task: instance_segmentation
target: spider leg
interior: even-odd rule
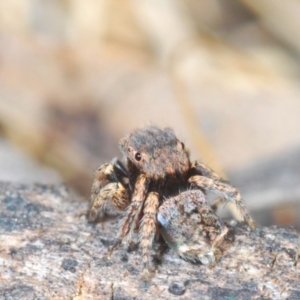
[[[218,180],[214,178],[209,178],[204,176],[196,175],[189,178],[189,183],[193,184],[201,189],[210,191],[214,192],[222,197],[228,201],[233,202],[236,206],[241,215],[253,231],[255,229],[255,223],[253,219],[252,219],[243,199],[242,198],[240,192],[234,187],[227,183]]]
[[[220,199],[217,199],[213,205],[211,205],[212,210],[215,212],[218,210],[219,206],[225,202],[227,201],[223,198],[218,198]]]
[[[127,182],[128,180],[127,176],[127,172],[123,165],[115,157],[110,163],[106,163],[101,165],[96,172],[94,181],[92,186],[90,202],[89,219],[92,221],[96,221],[100,216],[100,218],[104,216],[106,211],[110,209],[112,210],[125,210],[129,203],[130,202]]]
[[[195,175],[200,175],[220,181],[225,183],[229,183],[229,182],[222,178],[219,174],[215,172],[211,169],[205,165],[196,161],[191,165],[192,174]]]
[[[210,241],[211,246],[211,250],[203,251],[199,253],[197,253],[197,260],[201,262],[202,264],[207,265],[211,265],[215,263],[216,259],[216,253],[218,249],[218,247],[222,242],[223,241],[225,236],[228,232],[228,227],[226,227],[220,220],[217,222],[219,227],[217,228],[219,230],[218,235],[214,237],[214,239]],[[211,228],[207,228],[203,230],[208,230],[208,233]],[[214,231],[217,230],[213,226],[212,230]]]
[[[124,211],[129,204],[130,201],[127,189],[120,183],[114,182],[109,183],[100,189],[99,193],[94,196],[89,212],[89,219],[94,222],[98,219],[103,218],[106,213],[117,210],[118,211]]]
[[[131,203],[128,207],[124,216],[119,232],[116,243],[113,245],[109,252],[110,256],[113,251],[132,230],[134,229],[132,225],[134,224],[135,217],[140,213],[144,203],[146,196],[148,188],[148,183],[149,183],[145,175],[141,174],[137,179]]]
[[[215,248],[219,246],[222,241],[224,237],[228,232],[228,227],[227,227],[223,224],[222,223],[222,228],[220,234],[214,239],[212,243],[212,247]]]
[[[97,170],[95,174],[95,178],[93,183],[91,192],[92,196],[91,195],[92,199],[98,194],[101,188],[110,182],[121,182],[125,187],[127,184],[128,180],[128,176],[127,171],[120,161],[116,158],[115,158],[109,163],[105,163],[100,166]]]
[[[147,197],[145,203],[143,212],[144,214],[140,229],[140,243],[142,250],[143,275],[143,280],[148,280],[150,275],[149,268],[150,270],[150,256],[152,244],[157,231],[157,225],[156,214],[158,209],[159,203],[159,195],[155,192],[151,192]]]
[[[192,174],[195,175],[199,175],[214,179],[215,180],[225,183],[229,183],[230,182],[226,180],[221,177],[220,176],[219,174],[215,172],[210,168],[202,163],[196,161],[192,164],[191,168]],[[219,207],[219,206],[225,202],[224,198],[220,198],[211,206],[214,211],[216,211]]]

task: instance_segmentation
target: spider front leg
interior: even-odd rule
[[[252,219],[243,199],[242,198],[240,192],[236,188],[232,186],[227,182],[223,180],[219,177],[219,179],[215,174],[210,177],[206,177],[205,175],[211,176],[209,173],[201,173],[201,175],[195,175],[189,178],[189,183],[193,184],[201,189],[214,192],[222,197],[228,201],[233,202],[236,206],[241,215],[249,226],[250,226],[251,230],[255,230],[255,223],[253,219]]]
[[[142,249],[143,277],[144,280],[149,280],[150,276],[150,258],[152,243],[157,231],[157,224],[156,215],[159,205],[159,197],[158,193],[150,192],[145,202],[143,213],[144,213],[143,219],[140,228],[140,244]]]
[[[106,163],[101,165],[96,172],[94,181],[92,186],[91,197],[91,204],[88,216],[90,220],[94,222],[98,219],[100,219],[107,213],[115,211],[122,211],[126,209],[130,202],[128,187],[126,181],[128,181],[126,169],[123,166],[117,159],[113,159],[110,163]]]
[[[129,235],[130,240],[130,234],[134,229],[135,222],[141,213],[148,189],[149,182],[146,177],[146,176],[142,174],[137,178],[134,191],[131,202],[127,209],[121,224],[119,232],[116,243],[112,247],[109,252],[109,255],[111,255],[113,251],[117,246],[121,244],[122,240]]]

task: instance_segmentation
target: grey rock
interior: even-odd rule
[[[0,183],[0,299],[155,299],[251,299],[255,298],[284,299],[296,299],[300,292],[299,284],[300,270],[298,265],[300,236],[292,227],[280,227],[276,226],[260,228],[251,233],[245,224],[239,223],[228,224],[230,232],[222,245],[220,259],[213,268],[198,264],[192,264],[180,259],[170,249],[159,258],[158,251],[153,251],[153,259],[156,270],[150,283],[146,284],[141,280],[141,254],[138,248],[127,250],[124,245],[115,250],[110,259],[107,255],[108,247],[113,244],[116,237],[118,220],[109,220],[102,224],[89,224],[85,216],[88,205],[69,193],[63,185],[25,185],[13,183]]]

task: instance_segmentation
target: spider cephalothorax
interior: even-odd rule
[[[137,229],[139,231],[140,245],[142,249],[144,273],[148,274],[150,259],[150,252],[153,240],[161,227],[163,237],[176,232],[175,242],[179,240],[180,232],[175,228],[180,216],[183,222],[190,223],[183,220],[188,220],[186,212],[190,206],[182,206],[181,214],[173,215],[169,223],[162,223],[162,215],[157,219],[158,210],[167,211],[172,215],[172,211],[176,211],[178,203],[185,201],[195,206],[194,215],[198,215],[191,224],[200,224],[203,239],[212,246],[219,242],[226,232],[226,228],[208,204],[203,201],[202,192],[209,190],[219,194],[223,199],[234,203],[250,227],[255,228],[254,222],[250,216],[243,200],[238,190],[222,179],[214,172],[199,162],[190,163],[189,155],[182,142],[178,140],[173,131],[169,128],[162,129],[156,126],[149,126],[144,128],[135,130],[129,135],[121,139],[119,144],[125,160],[126,168],[117,159],[113,159],[111,163],[102,164],[97,171],[92,188],[91,205],[89,216],[92,221],[100,219],[106,214],[113,210],[124,211],[117,241],[112,249],[121,243],[124,238],[130,239],[131,233]],[[187,248],[181,248],[180,255],[188,259],[190,258],[190,253],[200,252],[200,247],[194,247],[190,244]],[[208,228],[216,228],[214,238],[207,232]],[[193,260],[201,260],[198,254],[193,254]],[[205,213],[211,217],[205,217]],[[215,220],[210,225],[211,220]],[[186,234],[182,230],[182,235]]]
[[[138,129],[130,135],[120,140],[120,147],[127,161],[131,161],[141,173],[145,174],[153,180],[163,180],[170,176],[170,177],[178,175],[186,175],[190,167],[190,163],[187,151],[184,148],[184,144],[178,140],[171,129],[167,128],[163,130],[157,127],[152,126],[144,129]]]

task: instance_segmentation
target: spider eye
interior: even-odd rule
[[[140,161],[142,157],[140,153],[138,151],[135,155],[135,159],[138,161]]]

